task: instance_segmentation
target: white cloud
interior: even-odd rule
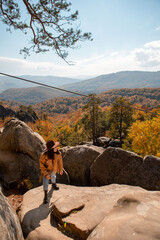
[[[57,65],[51,62],[36,62],[25,60],[18,59],[14,58],[10,58],[0,57],[0,67],[2,72],[5,72],[10,74],[21,75],[53,75],[54,71],[58,74],[63,68],[61,65]]]
[[[143,48],[135,49],[133,52],[135,55],[136,60],[138,61],[141,67],[146,68],[148,67],[150,71],[151,70],[159,70],[160,68],[160,41],[151,41],[153,42],[146,43]]]
[[[156,41],[153,41],[145,44],[144,47],[152,49],[159,49],[160,51],[160,40]]]
[[[157,31],[160,31],[160,27],[158,27],[153,30]]]
[[[110,54],[105,53],[101,55],[96,54],[91,57],[88,57],[84,59],[75,59],[76,65],[70,66],[65,63],[61,64],[57,64],[50,62],[35,62],[27,60],[23,60],[11,58],[0,57],[0,71],[10,74],[17,75],[52,75],[57,76],[72,77],[80,75],[98,75],[110,73],[120,71],[131,70],[154,71],[160,71],[160,41],[151,41],[153,42],[146,43],[143,47],[135,49],[129,52],[123,51],[125,52],[113,52]]]

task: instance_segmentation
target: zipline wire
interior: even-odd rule
[[[0,72],[0,75],[6,76],[12,78],[27,82],[43,86],[44,87],[51,88],[56,90],[65,92],[77,95],[84,97],[90,98],[91,99],[100,101],[101,103],[105,102],[111,104],[115,103],[113,102],[102,100],[99,98],[87,95],[72,91],[57,87],[52,86],[47,84],[45,84],[38,82],[30,80],[20,77],[19,77],[12,75]],[[141,109],[134,107],[130,107],[133,109],[145,112],[152,113],[154,113],[148,110],[146,110]],[[116,103],[118,106],[122,106],[124,107],[126,106]],[[156,113],[153,114],[158,115],[160,116],[160,114]]]
[[[27,80],[27,79],[15,76],[4,73],[1,73],[0,71],[0,74],[5,76],[13,78],[24,81],[35,84],[40,85],[44,87],[46,87],[54,89],[61,91],[62,91],[78,95],[80,96],[89,97],[88,95],[83,94],[76,92],[67,90],[57,87],[56,87],[49,85],[45,84],[30,80]]]

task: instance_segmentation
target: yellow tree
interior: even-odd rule
[[[154,155],[160,157],[160,116],[159,116],[149,120],[148,120],[141,122],[139,120],[135,122],[132,126],[130,130],[129,137],[132,141],[132,150],[139,154],[143,156],[148,155]]]
[[[73,130],[68,124],[64,123],[62,124],[61,124],[57,126],[56,125],[56,130],[54,136],[59,142],[60,142],[61,146],[67,146],[69,144],[71,136],[72,136]]]

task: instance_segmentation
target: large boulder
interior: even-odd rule
[[[9,202],[9,201],[2,193],[0,189],[0,239],[3,240],[21,240],[25,239],[23,237],[22,230],[20,225],[19,220],[14,209]]]
[[[6,187],[10,187],[15,186],[21,182],[25,182],[29,187],[33,186],[34,187],[40,185],[39,180],[40,177],[39,160],[41,154],[46,145],[44,140],[38,133],[34,132],[23,122],[15,118],[13,118],[7,122],[4,127],[0,136],[0,179]],[[65,170],[63,176],[57,175],[57,182],[68,184],[70,183],[69,176]]]
[[[64,157],[66,153],[69,149],[74,148],[70,146],[66,146],[66,147],[61,148],[60,151],[62,155],[62,159]]]
[[[138,168],[142,165],[143,161],[143,158],[139,156],[132,152],[126,151],[119,148],[115,148],[109,147],[99,156],[97,158],[93,163],[90,169],[90,173],[91,185],[96,186],[104,185],[109,184],[116,183],[120,184],[137,185],[137,172]]]
[[[153,156],[148,156],[150,155],[144,157],[143,163],[138,170],[137,175],[137,185],[149,190],[160,190],[160,158]]]
[[[8,187],[12,187],[17,186],[20,182],[24,181],[22,180],[28,181],[28,184],[32,184],[34,186],[38,186],[39,184],[39,179],[40,175],[39,166],[38,162],[34,161],[31,157],[25,154],[16,152],[12,152],[4,151],[0,150],[0,178],[3,183],[4,186]]]
[[[13,118],[6,123],[0,136],[0,178],[5,186],[10,187],[16,185],[24,180],[28,182],[26,183],[31,186],[38,186],[39,184],[40,171],[39,168],[39,160],[41,153],[45,147],[45,142],[43,138],[39,134],[34,132],[23,122],[17,119]]]
[[[35,188],[24,194],[20,214],[20,219],[26,240],[48,239],[46,240],[87,239],[128,240],[133,239],[154,240],[159,239],[160,233],[160,220],[159,216],[160,212],[160,192],[154,192],[145,190],[139,187],[113,184],[111,185],[100,187],[78,187],[59,184],[59,191],[53,191],[49,185],[49,198],[50,202],[47,204],[42,204],[43,198],[43,191],[42,187]]]
[[[0,135],[0,150],[9,151],[15,151],[24,153],[30,156],[33,160],[37,161],[39,158],[41,153],[45,147],[45,142],[43,138],[37,133],[32,131],[25,123],[15,118],[12,118],[6,123],[2,132]]]
[[[92,146],[82,145],[78,145],[80,146],[73,147],[68,149],[65,153],[64,158],[63,156],[64,167],[68,173],[69,174],[70,182],[73,185],[85,186],[89,186],[90,184],[90,167],[95,159],[105,150],[102,148],[91,145]]]

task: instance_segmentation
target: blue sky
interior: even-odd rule
[[[30,37],[29,35],[25,35],[19,31],[15,31],[13,30],[11,34],[5,30],[6,26],[0,23],[0,71],[3,72],[16,75],[22,75],[26,74],[33,75],[49,75],[70,77],[83,76],[95,76],[115,72],[129,70],[154,71],[160,71],[160,0],[72,0],[72,9],[80,11],[79,12],[81,28],[84,32],[92,32],[93,42],[87,42],[79,43],[79,48],[69,52],[68,60],[75,61],[75,66],[69,66],[52,51],[45,54],[33,54],[25,60],[23,56],[19,54],[19,50],[28,44]]]

